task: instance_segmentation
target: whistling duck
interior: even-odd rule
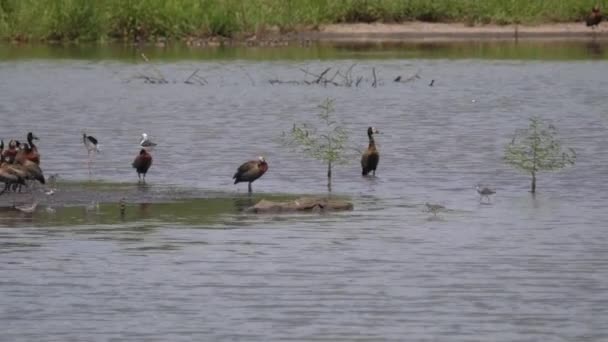
[[[0,195],[9,190],[11,186],[16,184],[21,185],[25,185],[25,178],[11,171],[10,165],[5,162],[4,153],[4,142],[0,140],[0,182],[5,183],[4,190],[0,191]]]
[[[268,164],[265,160],[263,156],[259,156],[257,160],[248,161],[244,163],[238,168],[236,173],[233,176],[234,184],[241,182],[248,182],[248,192],[251,193],[252,191],[252,183],[263,175],[268,169]]]
[[[34,134],[30,131],[27,135],[27,139],[29,146],[28,151],[27,149],[25,158],[37,164],[40,164],[40,155],[35,144],[34,144],[33,140],[39,140],[37,136],[33,135]]]
[[[586,26],[591,27],[594,29],[597,27],[602,20],[602,15],[598,4],[592,8],[591,12],[586,19]]]
[[[141,177],[143,174],[143,181],[145,184],[145,177],[148,170],[152,164],[152,155],[142,148],[137,156],[132,163],[132,167],[136,169],[138,176],[138,178],[141,182]]]
[[[8,149],[3,151],[1,154],[4,159],[5,163],[13,163],[14,161],[20,146],[20,142],[16,140],[10,140],[8,145]]]
[[[141,137],[140,146],[141,147],[147,150],[150,150],[157,145],[157,144],[151,141],[146,133],[142,133]]]
[[[376,147],[374,139],[372,135],[380,132],[374,127],[368,127],[367,133],[369,140],[369,144],[367,150],[364,151],[361,158],[362,174],[364,176],[368,175],[369,172],[373,172],[374,177],[377,166],[379,162],[379,153]]]

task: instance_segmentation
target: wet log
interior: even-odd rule
[[[344,211],[353,209],[353,203],[339,199],[317,198],[300,198],[292,201],[284,201],[280,202],[276,201],[262,200],[253,206],[246,209],[245,212],[258,213],[285,213],[308,212]]]

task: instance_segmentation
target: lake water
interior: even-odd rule
[[[197,50],[182,53],[151,48],[144,51],[153,64],[144,63],[135,49],[48,47],[0,47],[0,138],[24,138],[29,130],[38,135],[44,173],[58,174],[65,187],[99,186],[110,192],[131,189],[138,179],[130,164],[138,151],[139,134],[146,131],[157,144],[145,192],[188,192],[181,202],[138,204],[136,189],[125,218],[118,219],[116,202],[45,210],[43,205],[33,214],[0,210],[0,341],[286,341],[608,341],[608,194],[608,110],[606,99],[608,62],[601,43],[512,44],[497,43],[488,45],[380,46]],[[278,138],[296,122],[315,122],[319,104],[326,98],[335,99],[335,115],[349,131],[352,163],[334,168],[334,194],[351,198],[356,208],[351,212],[319,215],[254,216],[238,210],[260,198],[325,193],[325,166],[283,147]],[[516,129],[526,127],[531,115],[550,120],[558,127],[563,144],[578,151],[576,165],[556,173],[540,173],[536,197],[528,192],[530,178],[503,163],[503,150]],[[359,87],[271,84],[269,80],[312,81],[301,69],[317,74],[330,67],[343,73],[353,64],[352,77],[362,77]],[[246,199],[247,184],[232,185],[231,175],[242,162],[263,155],[270,165],[269,172],[253,184],[255,199]],[[366,127],[375,125],[381,157],[376,178],[361,178],[358,152],[367,146]],[[97,136],[102,147],[89,177],[81,131]],[[480,203],[474,185],[484,183],[498,189],[490,205]],[[441,204],[449,209],[435,216],[425,211],[425,202]],[[168,84],[148,84],[137,75],[157,76],[160,72]],[[183,83],[197,69],[205,85]],[[411,82],[393,82],[394,77],[408,78],[418,74]],[[374,70],[378,86],[372,87]]]

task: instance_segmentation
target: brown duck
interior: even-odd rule
[[[0,182],[4,183],[4,190],[0,191],[0,195],[9,190],[12,185],[25,185],[25,178],[12,172],[9,164],[5,162],[4,151],[4,142],[0,140]]]
[[[586,26],[591,27],[594,29],[597,27],[602,20],[602,15],[598,4],[592,8],[591,13],[587,16],[586,21]]]
[[[4,158],[4,162],[9,164],[14,162],[17,154],[19,152],[20,142],[16,140],[10,140],[8,144],[8,148],[0,153],[0,155]]]
[[[379,153],[374,140],[373,135],[380,132],[376,128],[372,127],[368,127],[367,133],[369,141],[368,149],[364,151],[361,158],[362,174],[364,176],[368,175],[370,171],[375,177],[375,172],[379,162]]]
[[[248,192],[251,193],[252,191],[252,187],[251,183],[261,177],[268,169],[268,164],[265,160],[261,155],[257,160],[252,160],[244,163],[238,168],[236,173],[233,176],[234,184],[241,182],[248,182]]]
[[[137,172],[139,181],[141,181],[143,176],[143,181],[145,184],[145,177],[147,172],[152,164],[152,155],[144,149],[142,148],[139,153],[134,160],[132,164],[133,168],[135,168]]]
[[[32,132],[28,132],[27,136],[27,140],[29,145],[29,148],[27,152],[26,150],[26,158],[31,161],[39,165],[40,163],[40,155],[37,149],[37,147],[34,143],[33,140],[38,140],[38,137],[34,135],[33,134]]]

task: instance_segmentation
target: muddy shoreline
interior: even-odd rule
[[[97,43],[102,44],[125,43],[140,46],[152,45],[161,48],[171,44],[182,43],[194,47],[244,46],[251,47],[308,46],[312,43],[378,43],[439,42],[443,43],[456,42],[537,40],[538,41],[565,41],[608,40],[608,28],[601,25],[595,29],[591,29],[581,22],[528,25],[470,25],[462,23],[403,22],[405,23],[376,23],[330,24],[315,26],[300,26],[290,31],[283,31],[277,27],[267,27],[254,33],[248,32],[236,33],[233,37],[213,36],[190,36],[179,38],[153,37],[136,37],[134,41],[119,39],[106,39]],[[56,45],[75,45],[92,43],[85,41],[45,40],[37,43]],[[37,41],[16,39],[7,41],[13,44],[35,44]]]
[[[287,45],[295,42],[304,45],[313,42],[359,43],[406,42],[428,41],[435,42],[468,41],[516,40],[546,40],[550,41],[587,40],[591,39],[604,40],[608,39],[608,28],[601,26],[594,30],[579,22],[531,25],[480,25],[474,26],[461,23],[442,23],[408,22],[391,24],[383,23],[328,24],[317,27],[303,27],[291,32],[282,32],[275,28],[249,35],[241,34],[234,38],[213,37],[203,38],[191,38],[185,39],[189,45],[204,46],[236,45],[257,46],[266,46]],[[163,45],[165,40],[161,39],[157,44]]]

